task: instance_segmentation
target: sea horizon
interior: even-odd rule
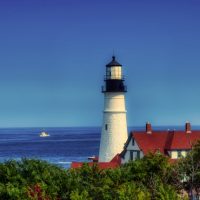
[[[85,129],[88,128],[100,128],[101,130],[101,126],[15,126],[11,127],[0,127],[0,130],[5,129],[42,129],[40,130],[47,129],[53,129],[62,128],[66,129],[81,128]],[[174,128],[178,130],[183,129],[185,128],[185,124],[179,125],[155,125],[151,124],[153,129],[154,128],[156,129],[154,130],[170,128],[168,129]],[[128,126],[128,130],[132,129],[139,130],[137,129],[142,130],[140,129],[145,128],[146,124],[142,125],[134,126]],[[195,125],[191,124],[193,130],[194,129],[200,129],[200,125]]]
[[[86,162],[88,161],[88,157],[100,154],[99,153],[100,140],[101,132],[101,127],[99,126],[97,127],[32,127],[22,127],[0,128],[0,162],[4,162],[8,160],[21,160],[22,158],[35,159],[39,159],[44,160],[50,163],[58,165],[65,168],[69,168],[72,161]],[[184,126],[153,126],[153,130],[184,130]],[[138,126],[136,127],[128,127],[128,132],[136,130],[138,131],[145,130],[145,126]],[[39,136],[42,129],[50,134],[50,137],[46,137],[42,138]],[[200,129],[200,126],[192,126],[192,130]]]

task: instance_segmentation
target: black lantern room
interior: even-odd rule
[[[103,93],[108,92],[127,92],[127,89],[125,85],[124,84],[124,79],[122,71],[122,65],[116,61],[115,56],[113,56],[112,59],[112,61],[106,65],[106,73],[104,81],[105,81],[105,85],[102,87],[102,91]]]

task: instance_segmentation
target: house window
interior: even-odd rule
[[[130,160],[133,160],[140,159],[140,151],[138,150],[130,150]]]
[[[132,146],[136,145],[135,144],[135,141],[133,137],[132,139]]]
[[[178,150],[177,153],[177,158],[182,158],[186,157],[187,153],[185,150]]]
[[[184,149],[181,153],[182,157],[186,157],[187,153]]]
[[[171,158],[173,159],[177,159],[178,157],[178,152],[176,151],[171,151]]]
[[[108,128],[108,125],[106,123],[105,125],[105,130],[109,129]]]
[[[130,160],[133,160],[133,151],[130,151]]]
[[[140,159],[140,151],[137,151],[137,159]]]
[[[177,151],[178,153],[178,158],[181,158],[182,156],[182,155],[181,151]]]

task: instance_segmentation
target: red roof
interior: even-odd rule
[[[119,164],[118,163],[104,162],[99,163],[93,162],[88,162],[89,167],[90,166],[94,166],[93,165],[97,164],[100,169],[102,169],[115,168],[119,167]],[[71,167],[72,168],[77,168],[82,167],[83,163],[84,162],[72,162]]]
[[[121,158],[120,154],[118,154],[109,162],[112,163],[117,163],[119,166],[121,163]]]
[[[191,149],[191,144],[195,144],[195,141],[200,140],[200,131],[192,131],[191,133],[187,133],[184,131],[154,131],[153,130],[151,134],[148,134],[144,131],[139,131],[135,132],[132,132],[132,136],[135,140],[137,143],[139,147],[143,152],[145,154],[149,153],[147,152],[152,152],[159,151],[164,154],[166,150],[179,150],[177,149],[187,150]]]
[[[121,158],[119,154],[118,154],[109,162],[88,162],[88,165],[91,166],[95,165],[97,164],[100,169],[116,168],[120,166],[121,162]],[[82,167],[82,166],[84,162],[72,162],[71,167],[72,168],[77,168]]]
[[[171,145],[171,149],[191,149],[191,145],[192,145],[198,140],[200,140],[200,131],[193,131],[190,133],[186,133],[182,131],[178,131],[174,133],[173,139]]]

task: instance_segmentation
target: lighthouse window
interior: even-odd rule
[[[111,70],[111,79],[120,79],[121,77],[121,67],[119,67],[115,66],[117,67],[112,67]]]
[[[106,72],[106,79],[110,79],[111,77],[111,71],[109,67]]]
[[[108,128],[108,125],[106,123],[105,125],[105,130],[109,129]]]
[[[133,137],[132,139],[132,146],[136,145],[135,144],[135,141]]]

